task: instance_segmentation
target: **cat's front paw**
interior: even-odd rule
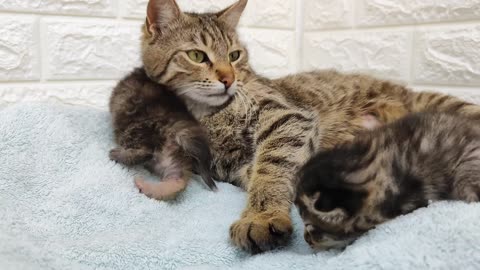
[[[235,223],[230,228],[230,238],[235,245],[254,254],[274,249],[286,245],[290,239],[293,229],[291,219],[288,213],[275,211],[273,212],[251,213],[246,215]]]

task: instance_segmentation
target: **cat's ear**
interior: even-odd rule
[[[179,18],[182,14],[175,0],[149,0],[147,8],[146,29],[150,35],[153,35],[155,32],[162,31],[163,28],[167,27],[173,21]]]
[[[218,18],[228,25],[233,28],[236,28],[243,12],[247,4],[248,0],[239,0],[239,1],[222,11],[218,13],[217,14]]]

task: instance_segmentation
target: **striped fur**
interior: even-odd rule
[[[342,248],[370,229],[391,219],[428,205],[429,201],[448,200],[461,200],[469,202],[478,202],[480,197],[480,127],[461,117],[443,113],[414,113],[400,119],[388,125],[360,134],[351,142],[337,146],[332,149],[319,152],[303,166],[299,173],[300,180],[297,189],[296,201],[305,225],[305,239],[314,249]]]
[[[159,27],[147,23],[144,28],[143,45],[143,61],[150,78],[180,91],[187,85],[191,87],[200,84],[205,80],[219,81],[215,71],[228,65],[234,71],[236,83],[234,102],[220,106],[221,110],[208,110],[209,106],[197,106],[202,99],[184,95],[183,99],[197,118],[208,128],[214,154],[214,167],[217,178],[240,186],[248,191],[248,203],[240,219],[231,226],[230,235],[233,243],[243,249],[255,252],[265,251],[287,243],[292,231],[292,225],[289,212],[294,198],[296,182],[295,173],[315,152],[353,139],[356,133],[363,129],[363,120],[366,115],[373,115],[382,123],[389,123],[409,113],[425,110],[458,113],[474,119],[480,119],[480,108],[449,96],[437,94],[415,93],[403,86],[362,75],[341,74],[335,71],[318,71],[294,75],[274,80],[259,77],[249,66],[247,49],[239,42],[234,23],[248,0],[241,0],[220,13],[204,14],[191,14],[181,13],[167,25]],[[191,63],[186,56],[186,50],[198,49],[207,53],[212,62],[199,64]],[[174,0],[149,0],[167,12],[173,9],[168,7],[174,5]],[[235,62],[229,62],[228,54],[236,49],[241,51],[241,57]]]

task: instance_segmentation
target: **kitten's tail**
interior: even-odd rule
[[[194,168],[199,174],[202,178],[205,184],[212,190],[217,190],[217,187],[213,179],[212,168],[213,156],[210,149],[208,137],[202,127],[199,126],[194,128],[190,127],[183,129],[176,133],[175,138],[176,141],[184,151],[186,155],[192,158],[194,162]]]

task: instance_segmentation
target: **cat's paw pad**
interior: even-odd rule
[[[290,239],[293,229],[291,220],[288,213],[278,212],[263,212],[265,213],[248,214],[230,226],[230,238],[235,245],[243,249],[252,253],[257,253],[274,249],[286,245]]]

